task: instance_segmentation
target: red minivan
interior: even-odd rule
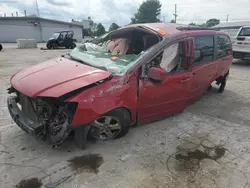
[[[232,62],[232,48],[229,36],[224,33],[204,28],[186,27],[174,24],[156,23],[142,24],[130,25],[111,32],[84,44],[78,46],[70,52],[59,57],[17,72],[11,79],[11,86],[8,90],[11,95],[8,99],[8,106],[10,114],[18,126],[25,131],[38,137],[49,139],[54,146],[62,143],[73,130],[76,143],[80,148],[85,148],[87,138],[102,139],[114,139],[125,135],[132,125],[147,123],[182,112],[184,108],[206,92],[214,80],[219,86],[218,92],[223,92]]]

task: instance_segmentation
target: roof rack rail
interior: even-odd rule
[[[214,28],[200,27],[196,27],[192,26],[188,27],[189,26],[185,27],[177,27],[176,29],[181,31],[186,30],[212,30],[217,31],[220,29]]]

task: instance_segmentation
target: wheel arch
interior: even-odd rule
[[[127,112],[129,116],[129,120],[131,125],[132,119],[132,113],[130,109],[126,107],[122,106],[123,107],[117,107],[104,113],[105,114],[109,113],[113,111],[120,111],[121,110],[122,111],[123,110]]]
[[[134,109],[129,109],[128,107],[122,106],[118,106],[114,108],[109,108],[102,111],[97,111],[92,108],[89,108],[86,112],[86,109],[84,109],[76,110],[76,111],[73,117],[72,124],[73,127],[77,127],[81,125],[86,125],[91,123],[99,117],[100,117],[108,113],[115,111],[120,111],[124,110],[128,113],[129,117],[129,124],[132,125],[136,123],[134,120],[136,115],[132,110]],[[82,116],[82,114],[86,114],[86,116]]]

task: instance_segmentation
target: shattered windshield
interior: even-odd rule
[[[82,45],[77,47],[69,53],[71,59],[75,60],[88,65],[102,69],[103,69],[117,75],[122,74],[123,74],[132,66],[136,63],[142,53],[138,54],[126,54],[112,55],[112,53],[108,52],[107,48],[103,45],[100,45],[92,43],[86,43]]]
[[[156,34],[149,31],[145,29],[138,27],[131,27],[117,30],[101,36],[83,44],[77,47],[69,53],[70,58],[81,63],[85,64],[105,70],[117,75],[121,75],[125,73],[137,63],[148,50],[156,44],[161,40]]]

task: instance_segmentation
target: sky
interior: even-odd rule
[[[66,21],[71,21],[73,18],[77,20],[86,19],[90,16],[93,21],[97,23],[101,22],[107,29],[113,21],[114,22],[121,26],[130,23],[130,19],[144,0],[37,0],[39,9],[39,13],[41,17]],[[162,4],[160,19],[167,22],[174,18],[173,16],[175,4],[177,4],[177,23],[187,24],[192,22],[200,24],[211,18],[216,18],[221,20],[221,22],[225,22],[228,14],[228,21],[241,21],[250,20],[250,12],[248,0],[174,0],[159,0]],[[24,15],[24,10],[26,10],[28,14],[36,14],[37,16],[36,0],[0,0],[0,16],[5,14],[10,17],[12,12],[15,16],[17,11],[19,16]]]

